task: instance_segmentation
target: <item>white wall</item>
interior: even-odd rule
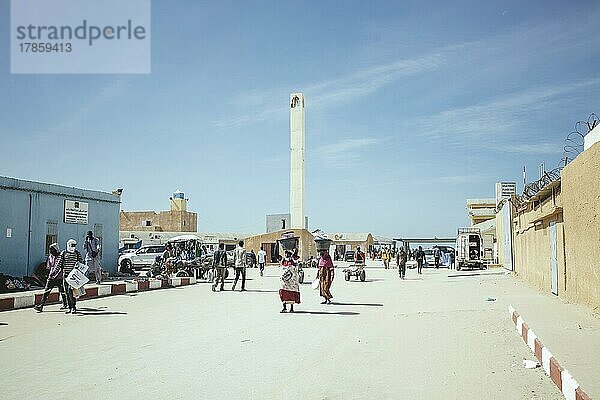
[[[598,125],[584,137],[584,150],[586,150],[592,146],[595,143],[600,141],[600,125]]]

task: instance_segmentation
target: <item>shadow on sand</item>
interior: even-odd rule
[[[349,316],[358,315],[361,313],[355,312],[346,311],[336,312],[316,311],[309,311],[302,310],[298,311],[294,311],[293,313],[287,313],[290,314],[303,314],[324,315],[336,315]]]
[[[384,305],[380,303],[353,303],[335,302],[331,302],[331,305],[350,306],[358,306],[377,307],[381,307]]]
[[[504,275],[507,273],[505,272],[491,272],[471,273],[466,273],[462,274],[459,272],[458,274],[450,275],[448,275],[449,278],[454,277],[467,277],[484,275]]]
[[[76,314],[74,315],[127,315],[127,313],[125,312],[121,312],[103,311],[107,307],[104,307],[100,308],[78,308]]]
[[[267,290],[251,289],[247,289],[246,292],[253,293],[278,293],[278,291],[276,290]]]

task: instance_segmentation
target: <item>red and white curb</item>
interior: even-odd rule
[[[591,400],[591,398],[582,390],[577,382],[571,374],[567,370],[562,368],[558,362],[553,356],[549,349],[545,347],[535,333],[528,326],[512,306],[508,306],[508,311],[515,325],[516,330],[538,359],[547,375],[551,376],[551,379],[563,394],[567,400]]]
[[[197,283],[196,277],[189,277],[181,278],[177,277],[164,280],[154,279],[139,281],[128,280],[124,281],[110,282],[99,285],[85,285],[86,294],[78,299],[83,300],[133,292],[138,292],[180,286],[193,285]],[[37,290],[33,291],[0,295],[0,311],[5,311],[32,307],[36,304],[40,304],[44,290]],[[50,294],[47,303],[50,304],[59,302],[60,298],[58,290],[55,287]]]

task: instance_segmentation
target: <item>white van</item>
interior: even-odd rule
[[[483,262],[483,239],[478,228],[459,228],[457,233],[456,246],[456,266],[457,270],[461,270],[463,268],[477,268],[482,269],[487,268]]]

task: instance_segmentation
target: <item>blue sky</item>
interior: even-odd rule
[[[307,212],[311,229],[330,231],[367,231],[387,236],[450,235],[467,223],[465,199],[475,197],[493,197],[496,180],[520,181],[523,164],[533,177],[540,161],[553,168],[562,156],[564,139],[578,121],[599,110],[600,67],[599,3],[594,1],[519,1],[483,2],[359,1],[246,2],[152,1],[152,73],[147,75],[11,75],[9,57],[9,1],[3,0],[0,5],[0,90],[0,175],[107,191],[123,186],[123,210],[167,209],[169,194],[180,188],[190,199],[189,208],[199,214],[199,231],[263,232],[267,213],[287,212],[289,205],[289,92],[304,91],[306,99]]]

